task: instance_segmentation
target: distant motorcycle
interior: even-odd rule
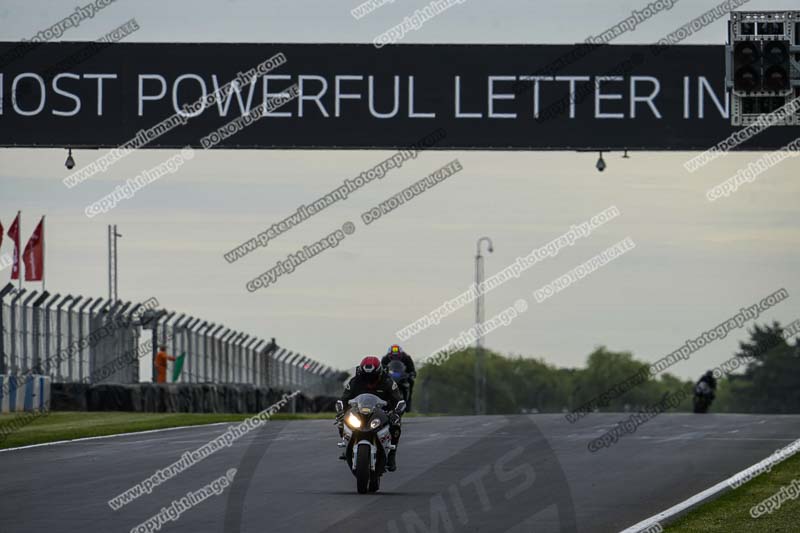
[[[406,404],[406,411],[410,410],[411,398],[411,381],[410,376],[406,371],[406,366],[401,360],[393,360],[388,363],[387,369],[391,377],[397,384],[400,389]]]
[[[695,386],[694,395],[694,413],[702,414],[707,413],[713,400],[714,396],[713,390],[711,388],[706,382],[702,381]]]
[[[388,453],[396,447],[391,442],[389,419],[386,409],[387,402],[372,394],[364,393],[349,401],[347,413],[341,400],[336,402],[337,413],[344,415],[343,436],[339,446],[345,448],[345,457],[349,467],[356,478],[358,493],[377,492],[380,487],[380,478],[384,474]],[[399,414],[403,414],[406,404],[402,399],[397,405],[395,411]]]

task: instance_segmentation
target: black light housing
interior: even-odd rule
[[[70,170],[75,167],[75,162],[72,156],[71,148],[69,148],[68,151],[68,156],[65,162],[65,167],[69,170]]]
[[[599,154],[599,158],[597,162],[596,167],[599,172],[603,172],[607,167],[607,166],[603,158],[603,153],[602,150]]]
[[[734,48],[734,89],[738,91],[754,91],[760,89],[761,79],[760,65],[761,53],[759,43],[751,41],[737,42]]]
[[[769,91],[787,91],[790,87],[790,43],[787,41],[769,41],[764,44],[764,68],[763,89]]]

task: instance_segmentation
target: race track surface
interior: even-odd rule
[[[152,531],[181,532],[275,532],[370,531],[395,533],[417,531],[552,531],[611,532],[620,530],[669,507],[755,463],[800,437],[800,416],[666,414],[654,418],[610,447],[591,453],[586,444],[627,416],[622,414],[594,414],[572,425],[559,415],[409,418],[404,421],[397,471],[384,476],[379,494],[357,495],[354,478],[338,456],[336,428],[328,420],[269,422],[114,512],[107,501],[224,432],[226,426],[197,427],[0,452],[0,533],[48,531],[70,533],[130,531],[175,500],[236,468],[233,485]]]

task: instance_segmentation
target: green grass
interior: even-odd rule
[[[101,436],[182,426],[199,425],[222,422],[239,422],[253,414],[161,413],[117,412],[110,411],[94,412],[80,412],[54,411],[34,418],[32,414],[0,414],[0,431],[15,418],[28,419],[28,423],[8,434],[6,438],[0,440],[0,449],[86,437]],[[277,413],[272,416],[271,420],[301,420],[324,419],[333,420],[335,413],[330,412],[320,413]],[[423,416],[416,413],[410,413],[405,416]]]
[[[750,516],[750,509],[779,491],[782,486],[790,485],[794,479],[800,478],[800,453],[736,489],[728,492],[719,498],[689,513],[664,530],[670,533],[687,533],[691,532],[716,533],[795,532],[800,531],[800,498],[783,502],[780,507],[772,512],[755,519]]]
[[[239,422],[252,415],[244,414],[167,413],[109,412],[82,412],[55,411],[31,419],[28,423],[12,432],[4,439],[0,440],[0,449],[42,443],[86,437],[109,435],[182,426],[199,425],[222,422]],[[277,413],[270,418],[276,420],[333,419],[334,413]],[[27,418],[32,415],[16,414],[0,414],[0,429],[17,417]]]

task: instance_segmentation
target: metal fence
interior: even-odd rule
[[[56,382],[113,383],[140,383],[139,360],[143,358],[154,361],[153,355],[158,344],[166,344],[170,353],[176,356],[184,355],[184,366],[177,382],[186,383],[241,383],[286,390],[300,390],[309,395],[338,395],[341,391],[342,373],[301,354],[290,351],[277,345],[274,338],[270,341],[197,318],[160,309],[155,297],[138,304],[79,296],[42,293],[16,288],[10,283],[0,293],[0,374],[22,375],[32,373],[50,376]]]

